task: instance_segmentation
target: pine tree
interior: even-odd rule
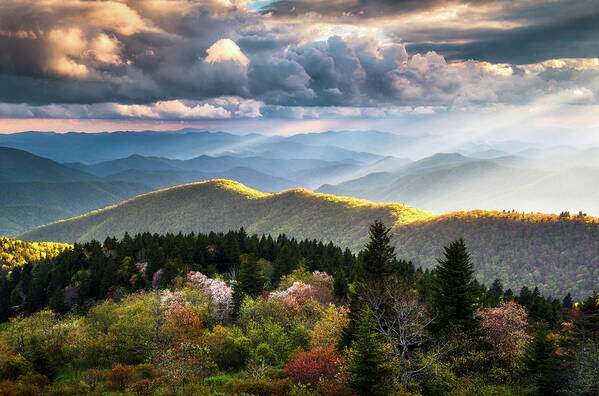
[[[362,257],[359,276],[366,282],[372,281],[377,282],[385,279],[389,277],[394,273],[396,261],[395,247],[391,245],[391,228],[387,228],[382,221],[377,220],[370,227],[370,239],[362,253]]]
[[[236,282],[233,287],[233,297],[234,305],[233,316],[236,316],[240,307],[244,297],[247,296],[255,298],[262,293],[266,280],[255,256],[249,255],[246,260],[242,260],[239,271],[237,275]]]
[[[235,287],[235,291],[244,294],[253,298],[259,296],[262,292],[266,281],[261,268],[256,257],[253,255],[248,255],[246,259],[241,262],[239,273],[238,271]]]
[[[573,300],[570,292],[568,292],[566,296],[563,298],[562,303],[563,308],[572,308],[574,302]]]
[[[479,319],[474,316],[476,311],[479,294],[479,290],[473,278],[474,270],[464,241],[461,237],[445,248],[444,259],[439,259],[433,286],[432,305],[435,311],[437,318],[432,329],[438,334],[449,335],[455,331],[470,334],[479,329]]]
[[[541,395],[553,395],[558,394],[560,389],[565,385],[562,377],[560,373],[560,361],[556,352],[558,348],[553,341],[549,337],[549,330],[547,324],[540,321],[535,330],[534,336],[529,342],[525,349],[524,363],[526,368],[527,375],[536,389],[536,394]]]
[[[487,295],[488,303],[493,307],[497,306],[503,293],[503,286],[500,280],[496,278],[492,285],[489,289]]]
[[[335,296],[341,300],[343,300],[347,297],[349,290],[347,279],[343,271],[337,271],[334,278],[333,291]]]
[[[350,294],[349,303],[349,316],[350,320],[348,325],[344,330],[337,348],[341,348],[349,347],[354,339],[361,313],[366,308],[365,297],[368,293],[382,296],[387,283],[392,277],[396,268],[396,262],[395,249],[391,244],[391,229],[386,227],[382,222],[377,220],[370,226],[369,241],[360,255],[360,267],[358,279],[353,285],[353,289]],[[379,308],[385,310],[385,304],[381,304]]]
[[[54,291],[49,301],[48,306],[52,311],[59,314],[63,314],[68,311],[68,307],[65,301],[64,296],[64,292],[63,288],[59,288]]]
[[[391,372],[391,367],[388,363],[383,354],[381,341],[378,334],[373,331],[374,323],[373,314],[371,310],[365,310],[361,316],[357,328],[355,341],[352,344],[353,354],[351,360],[349,371],[351,376],[350,383],[351,388],[360,396],[366,395],[373,396],[384,395],[389,394],[390,388],[388,383]]]

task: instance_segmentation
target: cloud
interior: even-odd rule
[[[204,61],[209,63],[232,62],[236,62],[242,65],[247,66],[249,63],[249,59],[243,53],[235,42],[230,39],[220,39],[206,50],[207,55]]]
[[[596,1],[576,0],[511,2],[495,0],[456,1],[452,0],[321,0],[275,1],[259,12],[249,9],[247,0],[122,0],[118,1],[54,0],[8,0],[0,3],[0,113],[5,117],[139,118],[144,119],[218,119],[267,117],[310,118],[394,117],[398,114],[501,105],[528,106],[551,94],[555,101],[582,106],[597,103],[599,96],[598,29],[592,22],[599,9]]]

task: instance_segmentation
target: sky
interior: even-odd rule
[[[285,0],[263,1],[233,0],[4,0],[0,2],[0,133],[28,130],[81,131],[205,128],[244,133],[286,134],[337,129],[377,129],[400,133],[446,133],[450,135],[499,139],[533,136],[541,140],[598,142],[599,133],[599,0],[470,0]]]

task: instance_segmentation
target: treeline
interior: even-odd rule
[[[0,287],[3,320],[10,320],[0,326],[0,394],[166,394],[215,395],[230,394],[283,395],[383,395],[398,394],[509,395],[596,394],[599,389],[598,365],[595,358],[599,344],[598,295],[576,304],[569,295],[561,299],[544,297],[537,289],[506,290],[498,279],[488,287],[476,281],[474,265],[462,238],[446,246],[433,270],[422,270],[396,256],[391,230],[378,221],[370,229],[369,242],[358,255],[323,242],[247,234],[243,229],[226,233],[161,235],[147,233],[75,245],[52,259],[15,268],[2,276]]]

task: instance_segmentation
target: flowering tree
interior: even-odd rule
[[[277,291],[270,293],[269,298],[275,300],[281,300],[290,307],[303,305],[307,299],[312,299],[324,304],[332,303],[334,299],[330,291],[324,287],[303,283],[305,282],[296,281],[288,289]]]
[[[187,276],[190,283],[201,288],[206,294],[210,296],[214,306],[214,313],[218,320],[224,320],[230,313],[233,307],[233,290],[227,286],[225,282],[219,279],[208,278],[208,277],[201,273],[196,271],[190,271]]]
[[[500,303],[496,308],[491,308],[480,310],[476,313],[482,320],[482,326],[486,331],[488,340],[499,353],[505,357],[512,359],[522,350],[522,346],[526,340],[530,338],[529,330],[530,328],[528,316],[524,307],[512,301]]]

